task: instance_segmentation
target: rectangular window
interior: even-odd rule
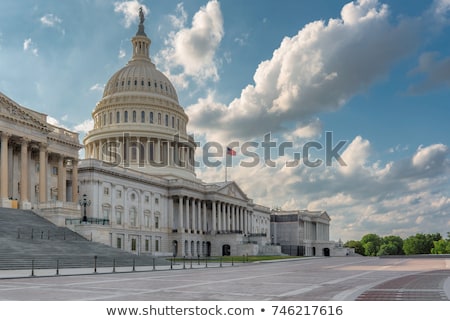
[[[155,229],[159,229],[159,217],[157,216],[155,216]]]
[[[116,247],[120,249],[122,248],[122,240],[120,237],[116,239]]]
[[[153,120],[153,112],[150,112],[149,117],[149,122],[151,123],[155,122]]]
[[[116,223],[117,225],[121,225],[122,223],[122,211],[118,210],[116,210]]]
[[[159,198],[155,198],[155,204],[159,204]]]
[[[172,125],[172,128],[175,128],[175,119],[173,115],[171,121]]]
[[[104,187],[104,195],[109,195],[109,188],[108,187]]]
[[[150,248],[149,243],[150,245],[149,239],[146,239],[145,242],[145,251],[148,252],[150,251]]]
[[[128,111],[125,111],[124,114],[124,122],[127,123],[128,121]]]
[[[145,111],[141,111],[141,123],[144,123],[145,121]]]
[[[145,202],[148,203],[149,203],[149,196],[147,195],[145,195]]]
[[[52,166],[52,175],[58,175],[58,167],[54,166],[53,168]]]
[[[137,241],[134,237],[132,240],[131,238],[131,251],[136,251],[137,247]]]
[[[159,250],[159,240],[157,240],[159,239],[155,240],[155,252],[158,252]]]

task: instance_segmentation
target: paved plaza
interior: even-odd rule
[[[5,272],[0,280],[0,300],[18,300],[22,301],[41,300],[64,300],[153,301],[208,301],[212,300],[223,301],[266,300],[287,301],[311,300],[315,301],[330,300],[450,300],[450,258],[392,258],[386,259],[370,257],[333,257],[331,258],[309,258],[287,261],[238,264],[224,267],[192,268],[169,270],[163,270],[127,273],[104,273],[64,276],[21,278],[5,278]]]

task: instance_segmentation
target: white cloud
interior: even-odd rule
[[[199,103],[187,108],[189,115],[201,116],[192,118],[191,125],[204,131],[213,130],[226,137],[234,136],[249,138],[270,131],[281,131],[291,121],[301,121],[304,125],[308,119],[315,120],[318,113],[337,110],[356,94],[364,90],[387,73],[394,62],[414,50],[421,41],[417,31],[420,25],[418,20],[411,19],[395,24],[390,21],[388,7],[372,0],[351,2],[343,7],[340,19],[330,19],[327,23],[323,21],[315,21],[306,25],[294,37],[285,37],[270,59],[260,63],[254,74],[254,84],[247,85],[242,91],[239,97],[219,110],[215,109],[211,110],[209,106]]]
[[[449,153],[449,148],[442,144],[435,144],[427,147],[420,146],[415,154],[412,159],[412,163],[414,167],[421,169],[429,170],[430,169],[437,166],[441,166],[446,159]]]
[[[182,4],[177,7],[178,16],[169,16],[172,26],[180,29],[169,34],[169,38],[166,41],[167,48],[158,53],[156,57],[157,62],[162,64],[165,71],[173,76],[176,74],[184,78],[191,77],[200,83],[206,80],[211,79],[217,81],[219,78],[216,59],[215,55],[224,34],[223,25],[223,20],[219,2],[215,0],[209,2],[198,11],[193,17],[192,24],[190,28],[185,27],[187,17]],[[181,67],[182,73],[176,71]],[[185,83],[186,79],[179,82]]]
[[[81,123],[77,125],[75,125],[73,130],[77,132],[86,133],[93,129],[94,125],[94,123],[93,119],[89,119],[85,120]]]
[[[133,1],[115,2],[114,5],[114,11],[118,13],[122,13],[124,16],[123,21],[123,25],[127,28],[129,28],[133,23],[138,21],[139,17],[139,8],[142,7],[144,14],[147,16],[150,11],[145,5],[140,3],[138,0],[131,0]]]
[[[23,49],[24,51],[28,51],[32,53],[33,55],[38,56],[38,49],[35,43],[34,44],[31,38],[28,38],[24,40],[23,45]]]
[[[92,86],[90,88],[91,91],[96,91],[103,92],[105,85],[103,84],[99,84],[97,83]]]
[[[46,26],[51,27],[53,27],[62,23],[62,19],[61,19],[57,16],[53,14],[46,14],[40,18],[41,23]]]

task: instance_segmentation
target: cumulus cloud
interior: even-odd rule
[[[137,0],[131,0],[133,1],[115,2],[114,5],[114,12],[123,14],[123,25],[127,28],[129,28],[133,23],[138,21],[139,17],[139,8],[142,7],[144,14],[147,15],[151,11],[143,4],[142,4]]]
[[[250,84],[243,89],[239,97],[220,109],[211,109],[206,105],[200,103],[190,106],[187,110],[190,115],[200,116],[192,119],[191,125],[206,131],[220,128],[223,136],[251,137],[269,131],[278,131],[286,127],[288,122],[315,118],[317,113],[337,110],[351,98],[387,74],[393,63],[416,48],[420,41],[418,20],[410,19],[393,24],[387,5],[381,5],[375,0],[350,2],[343,7],[340,18],[323,21],[315,21],[306,25],[293,37],[285,37],[270,59],[260,63],[254,75],[254,84]]]
[[[38,49],[37,45],[33,42],[31,38],[28,38],[24,40],[23,45],[23,50],[27,52],[31,52],[34,56],[38,56]]]
[[[183,77],[178,80],[183,86],[187,86],[185,77],[191,77],[200,83],[209,79],[216,81],[219,79],[216,58],[216,52],[224,35],[223,24],[223,19],[219,2],[215,0],[209,2],[198,11],[194,16],[190,27],[186,27],[187,16],[182,5],[178,5],[177,10],[177,16],[168,16],[172,24],[176,29],[170,33],[166,43],[167,48],[161,51],[156,57],[157,62],[161,64],[167,73],[173,77],[178,76]],[[175,72],[181,67],[182,72]]]
[[[40,18],[41,23],[46,26],[51,27],[53,27],[57,25],[62,23],[62,19],[57,16],[53,14],[46,14]]]
[[[86,119],[88,120],[84,120],[82,123],[75,125],[73,130],[77,132],[86,133],[93,129],[94,127],[94,123],[93,119]]]
[[[413,85],[409,88],[409,92],[413,94],[421,94],[428,91],[446,86],[446,87],[450,87],[450,57],[446,57],[439,59],[439,54],[436,52],[428,52],[422,54],[419,58],[418,66],[410,72],[410,75],[419,75],[424,77],[423,80]]]

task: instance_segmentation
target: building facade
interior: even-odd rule
[[[313,255],[323,250],[311,251],[321,239],[328,241],[329,217],[303,214],[306,234],[300,238],[299,230],[286,228],[284,222],[273,218],[270,208],[254,203],[235,182],[204,182],[196,177],[194,165],[195,145],[194,138],[187,133],[188,117],[179,102],[175,88],[167,77],[157,69],[150,57],[150,40],[144,31],[144,18],[142,13],[137,33],[131,40],[133,51],[130,61],[112,76],[106,84],[103,95],[92,113],[94,127],[84,138],[83,145],[79,144],[78,134],[49,124],[45,115],[19,105],[0,93],[0,125],[1,139],[0,206],[30,209],[58,225],[64,225],[89,239],[141,255],[180,256],[195,257],[199,256],[281,254],[281,247],[273,243],[305,245],[304,255]],[[323,234],[309,237],[309,221]],[[78,159],[78,152],[84,145],[85,159]],[[294,240],[287,234],[297,233],[298,239]]]
[[[330,242],[329,237],[330,216],[324,211],[294,210],[296,211],[273,211],[271,217],[271,237],[274,243],[280,245],[283,253],[291,255],[306,256],[330,256],[335,246],[334,242]]]
[[[0,206],[12,208],[37,209],[50,212],[64,203],[69,204],[67,208],[77,208],[74,204],[78,203],[78,152],[82,145],[80,145],[77,133],[47,123],[47,115],[33,111],[18,104],[0,92],[0,129],[1,133],[0,162],[1,169],[0,188]]]

